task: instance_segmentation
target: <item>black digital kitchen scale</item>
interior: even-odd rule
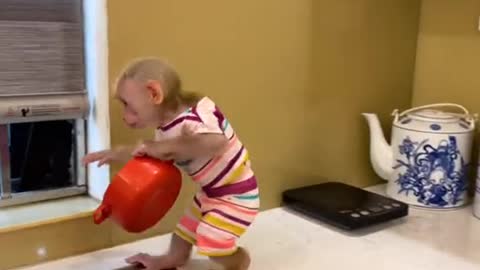
[[[341,229],[346,230],[353,230],[362,228],[403,217],[408,215],[408,205],[393,199],[342,183],[334,182],[327,183],[294,189],[283,192],[283,201],[285,206],[292,209]]]

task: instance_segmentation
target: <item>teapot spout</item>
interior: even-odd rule
[[[390,145],[386,140],[381,127],[380,122],[376,114],[364,113],[363,115],[366,119],[368,123],[370,131],[370,158],[373,168],[377,175],[383,179],[388,180],[390,179],[393,172],[393,153]]]

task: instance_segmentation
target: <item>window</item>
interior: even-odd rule
[[[86,120],[88,109],[88,102],[85,84],[85,68],[83,6],[82,0],[0,0],[0,90],[0,207],[81,194],[86,192],[86,172],[78,160],[84,155],[86,146]]]

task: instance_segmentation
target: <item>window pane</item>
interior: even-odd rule
[[[60,121],[52,121],[11,124],[9,126],[10,140],[11,180],[13,193],[28,191],[49,189],[67,187],[76,185],[75,176],[75,145],[76,141],[74,129],[75,127],[74,121],[62,120]]]

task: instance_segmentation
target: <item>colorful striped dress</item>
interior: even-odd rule
[[[177,165],[185,171],[201,188],[194,197],[192,204],[181,219],[175,231],[178,236],[196,246],[200,254],[208,256],[226,256],[234,253],[237,248],[236,241],[245,231],[253,221],[258,212],[259,204],[259,196],[256,178],[251,168],[248,152],[235,133],[230,124],[211,99],[204,97],[196,105],[179,115],[169,123],[157,129],[156,134],[156,140],[172,138],[180,135],[186,129],[193,134],[210,133],[222,134],[228,138],[228,145],[222,152],[214,156],[208,156],[186,161],[176,161]]]

